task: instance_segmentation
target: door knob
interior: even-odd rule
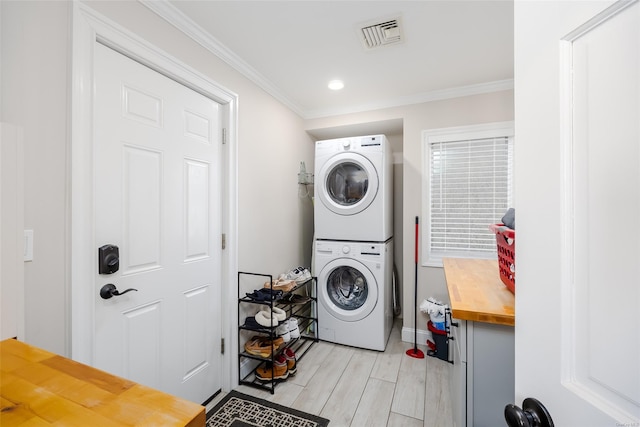
[[[554,427],[553,421],[549,413],[543,404],[535,398],[526,398],[523,402],[522,408],[512,404],[508,404],[505,408],[504,413],[505,419],[509,427]]]
[[[114,296],[119,296],[131,291],[137,291],[137,289],[131,288],[124,290],[126,291],[120,292],[118,291],[115,285],[111,284],[106,284],[101,288],[100,292],[100,296],[104,299],[109,299]]]

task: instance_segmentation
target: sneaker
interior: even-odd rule
[[[303,267],[298,267],[286,273],[280,275],[279,280],[294,280],[298,284],[305,282],[311,279],[311,275],[308,269]]]
[[[289,375],[294,375],[297,371],[297,361],[296,356],[292,349],[290,348],[285,348],[283,354],[287,362],[287,366]]]
[[[276,328],[276,335],[282,339],[285,343],[290,341],[291,339],[291,335],[289,329],[290,328],[288,319],[286,320]]]
[[[261,381],[270,381],[274,379],[278,379],[283,380],[287,378],[289,374],[287,361],[284,355],[280,354],[274,361],[273,364],[269,363],[264,364],[257,368],[255,374],[257,379]]]
[[[297,319],[293,317],[292,317],[288,320],[289,328],[289,332],[292,339],[295,339],[300,337],[300,333]]]

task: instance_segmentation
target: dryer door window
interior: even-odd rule
[[[366,303],[368,292],[368,284],[366,278],[356,269],[352,267],[342,266],[333,270],[329,275],[327,281],[327,288],[328,296],[335,305],[341,309],[349,311],[358,309]]]
[[[333,212],[340,215],[355,215],[365,210],[373,201],[377,195],[379,183],[377,171],[369,159],[357,153],[342,153],[333,157],[322,166],[316,179],[323,184],[318,187],[317,194],[324,206]]]
[[[327,191],[332,200],[336,203],[342,206],[350,206],[359,202],[365,197],[368,189],[369,180],[367,173],[363,168],[356,164],[351,162],[346,162],[336,165],[329,173],[326,181]]]

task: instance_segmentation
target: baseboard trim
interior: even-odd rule
[[[431,340],[432,336],[430,331],[418,329],[414,336],[414,328],[403,327],[401,333],[401,338],[403,342],[414,343],[414,338],[418,345],[426,346],[427,340]]]

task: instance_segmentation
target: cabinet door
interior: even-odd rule
[[[479,322],[468,322],[467,334],[468,340],[467,409],[468,425],[475,427],[492,427],[505,425],[504,412],[505,402],[511,402],[514,397],[515,348],[514,343],[514,328],[510,326],[491,324]]]
[[[451,326],[451,342],[450,349],[452,353],[451,358],[453,362],[450,366],[450,388],[452,396],[452,405],[453,427],[464,427],[466,424],[466,378],[467,374],[466,351],[466,321],[452,319],[452,325],[457,324],[458,326]]]

